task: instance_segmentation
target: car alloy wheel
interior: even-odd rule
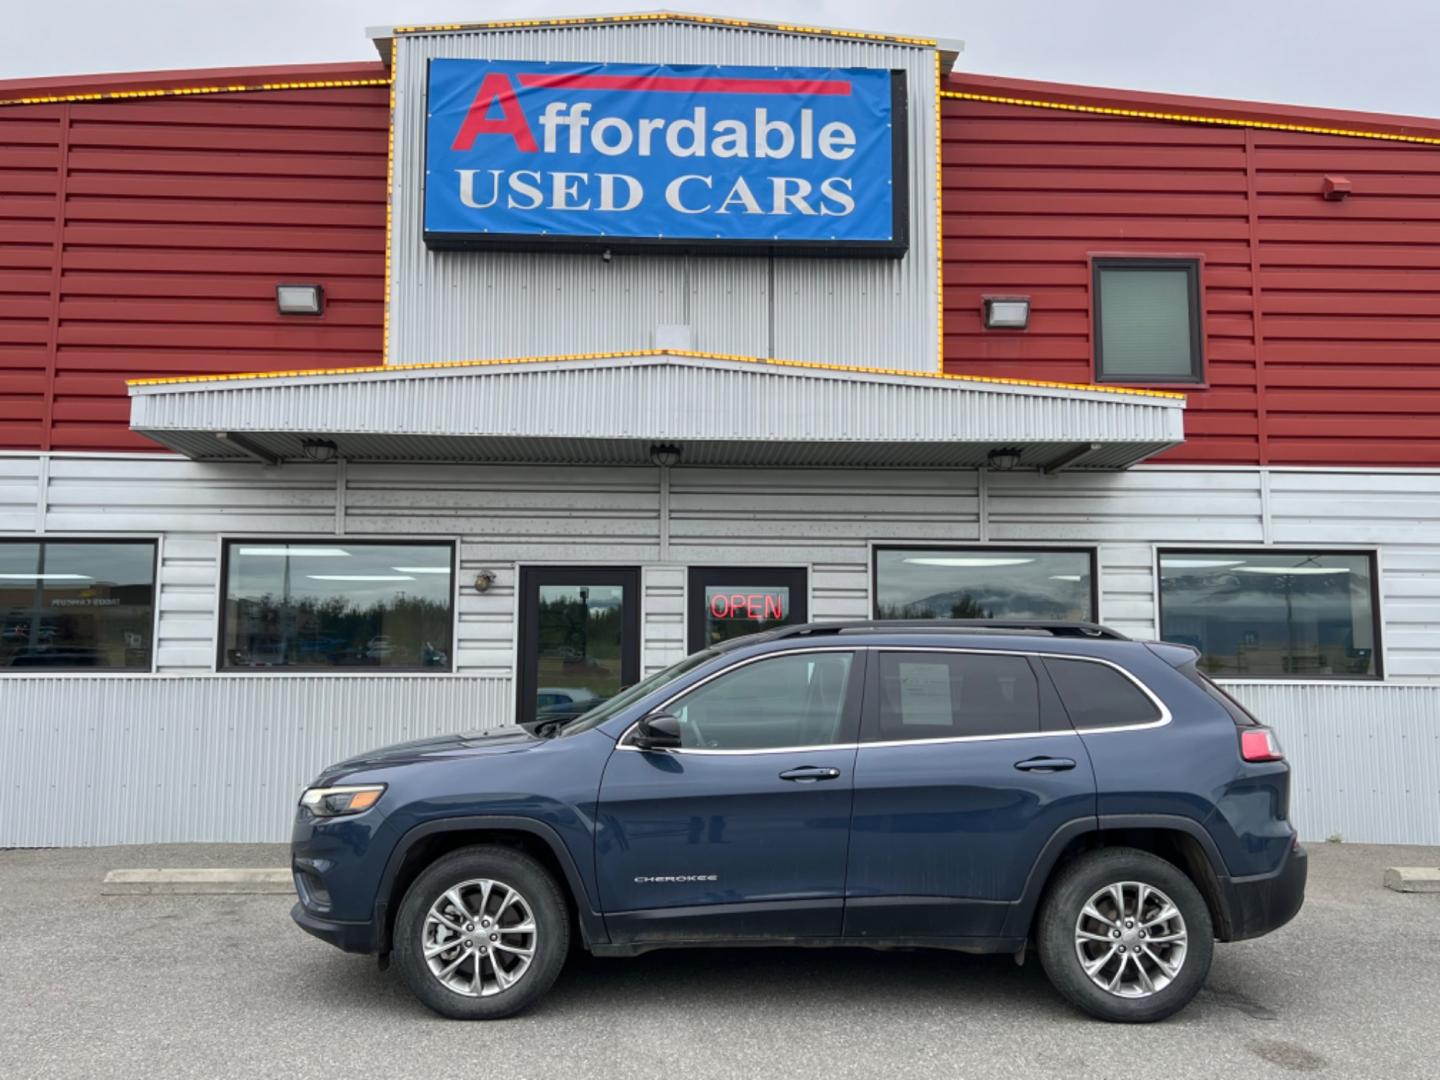
[[[423,956],[432,974],[448,990],[467,997],[489,997],[503,992],[517,984],[530,968],[538,943],[536,919],[530,904],[518,890],[502,882],[489,879],[471,879],[447,889],[429,908],[422,930]]]
[[[1075,951],[1086,974],[1093,983],[1110,994],[1125,998],[1146,998],[1163,990],[1176,979],[1186,959],[1188,932],[1180,910],[1163,891],[1142,882],[1124,881],[1107,885],[1093,894],[1083,907],[1074,927]]]

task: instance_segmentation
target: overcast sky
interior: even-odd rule
[[[1440,39],[1440,0],[1059,0],[898,0],[693,0],[684,10],[960,39],[967,43],[960,65],[973,71],[1055,81],[1440,116],[1440,86],[1434,52]],[[646,0],[627,7],[619,0],[302,0],[6,0],[7,46],[0,55],[0,78],[173,68],[374,59],[377,55],[363,32],[367,26],[646,10]]]

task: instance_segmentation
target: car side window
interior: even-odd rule
[[[814,651],[756,661],[719,676],[670,704],[666,710],[680,719],[681,749],[752,750],[822,745],[843,741],[845,710],[854,654],[848,652]]]
[[[1106,664],[1080,660],[1045,658],[1044,663],[1058,691],[1074,726],[1079,729],[1123,726],[1151,723],[1159,719],[1161,714],[1154,702],[1130,678]]]
[[[878,702],[879,740],[899,741],[1020,734],[1040,731],[1040,710],[1038,684],[1028,660],[1021,656],[933,652],[882,652],[878,663]]]

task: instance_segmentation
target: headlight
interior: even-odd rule
[[[325,818],[362,813],[370,808],[379,800],[386,788],[385,784],[340,786],[324,788],[311,788],[305,791],[300,801],[314,816]]]

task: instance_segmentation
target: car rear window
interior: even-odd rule
[[[1184,676],[1224,708],[1236,725],[1242,727],[1259,726],[1259,721],[1238,702],[1201,672],[1197,668],[1193,662],[1178,669]]]
[[[1151,723],[1159,719],[1161,714],[1153,700],[1140,689],[1132,679],[1106,664],[1083,660],[1059,659],[1047,656],[1044,662],[1075,728],[1117,727]]]

